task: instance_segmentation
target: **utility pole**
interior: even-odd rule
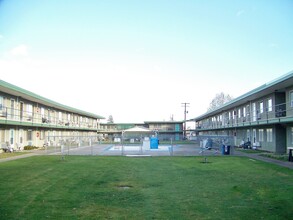
[[[189,112],[186,110],[187,106],[188,108],[190,103],[180,103],[183,105],[180,107],[184,107],[184,117],[183,132],[183,139],[187,138],[186,137],[186,114]]]

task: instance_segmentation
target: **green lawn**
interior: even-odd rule
[[[63,160],[58,156],[39,156],[0,163],[0,219],[156,219],[292,219],[293,207],[293,171],[288,169],[242,157],[208,157],[208,163],[203,163],[203,157],[154,157],[140,158],[118,157],[68,156]]]

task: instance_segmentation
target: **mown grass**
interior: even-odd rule
[[[58,156],[40,156],[7,162],[0,164],[0,219],[291,219],[293,211],[293,171],[288,169],[242,157],[209,157],[208,163],[203,163],[203,157],[157,157],[139,158],[115,157],[67,156],[64,161]]]
[[[271,158],[276,159],[282,161],[289,161],[289,154],[283,154],[267,153],[261,153],[260,156]]]

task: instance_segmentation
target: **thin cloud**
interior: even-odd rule
[[[239,10],[236,14],[237,17],[239,17],[245,13],[245,10]]]
[[[20,45],[10,50],[9,54],[13,55],[14,56],[28,56],[28,46],[24,44],[23,44],[21,45]]]
[[[0,34],[0,39],[4,38],[4,36]]]
[[[279,49],[279,45],[275,43],[270,43],[269,46],[270,48],[274,48]]]

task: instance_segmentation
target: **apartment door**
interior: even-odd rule
[[[253,140],[252,138],[252,143],[256,143],[257,142],[256,129],[253,129],[253,138],[252,136]]]
[[[10,138],[9,136],[10,140],[10,144],[13,148],[14,144],[14,129],[10,129]]]
[[[257,116],[256,103],[254,103],[253,102],[252,107],[253,121],[256,121]]]
[[[20,148],[23,144],[23,129],[20,129],[19,132],[19,140]]]
[[[246,141],[251,141],[250,133],[250,129],[247,129],[247,137]]]
[[[276,92],[275,95],[275,112],[276,110],[275,116],[278,117],[285,117],[286,115],[286,93],[284,92]]]

